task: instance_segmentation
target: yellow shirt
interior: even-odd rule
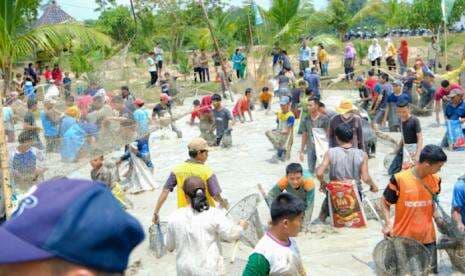
[[[328,61],[328,55],[325,49],[320,49],[318,52],[318,61],[322,63],[324,63]]]
[[[448,80],[451,83],[459,83],[459,77],[461,73],[461,72],[465,70],[465,59],[460,66],[456,69],[452,71],[446,73],[440,76],[440,78],[444,80]]]
[[[392,57],[396,55],[397,54],[397,50],[394,45],[394,43],[393,45],[392,43],[388,45],[387,50],[387,55],[388,57]]]
[[[206,185],[207,181],[213,174],[212,170],[206,165],[201,163],[191,162],[187,161],[175,167],[172,172],[176,176],[177,190],[177,194],[178,208],[186,207],[188,205],[183,188],[184,181],[189,177],[193,176],[197,176],[201,178],[204,182],[206,186],[206,197],[209,205],[214,207],[215,203],[208,189],[208,185]]]

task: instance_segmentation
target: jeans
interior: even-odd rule
[[[307,159],[308,169],[310,173],[312,173],[313,176],[315,172],[316,162],[317,158],[315,149],[313,148],[308,148],[307,151]]]
[[[328,63],[322,63],[321,66],[321,76],[328,76]]]
[[[402,75],[407,71],[407,66],[400,57],[401,56],[398,56],[399,70],[399,74]]]

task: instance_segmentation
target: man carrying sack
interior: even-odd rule
[[[317,168],[316,176],[320,182],[320,192],[327,192],[327,196],[323,203],[319,217],[320,221],[323,223],[330,214],[333,221],[333,225],[337,227],[350,226],[348,227],[365,226],[363,209],[361,206],[361,193],[362,189],[361,182],[367,183],[370,187],[370,191],[376,193],[378,189],[371,177],[368,171],[368,156],[364,151],[353,146],[353,136],[352,127],[346,124],[340,124],[335,129],[336,140],[339,146],[331,148],[326,152],[322,164]],[[326,182],[324,175],[329,168],[330,183]],[[332,200],[328,204],[328,198]]]
[[[438,273],[437,262],[436,234],[433,219],[435,216],[435,205],[436,198],[440,191],[441,179],[436,175],[447,160],[447,156],[441,148],[435,145],[426,145],[420,154],[419,162],[412,168],[393,175],[383,194],[381,201],[381,205],[383,209],[386,220],[385,225],[382,231],[385,236],[402,237],[413,239],[422,244],[429,249],[432,255],[432,263],[431,265],[433,273]],[[393,224],[390,218],[390,209],[391,205],[395,205],[395,216]]]

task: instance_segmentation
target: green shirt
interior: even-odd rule
[[[258,253],[254,253],[249,256],[249,257],[248,261],[242,275],[245,276],[265,276],[269,275],[270,269],[270,265],[267,259],[262,255]]]

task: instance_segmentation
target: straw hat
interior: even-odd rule
[[[336,111],[340,114],[344,114],[353,111],[357,110],[357,109],[353,104],[351,100],[342,100],[339,105],[336,109]]]

